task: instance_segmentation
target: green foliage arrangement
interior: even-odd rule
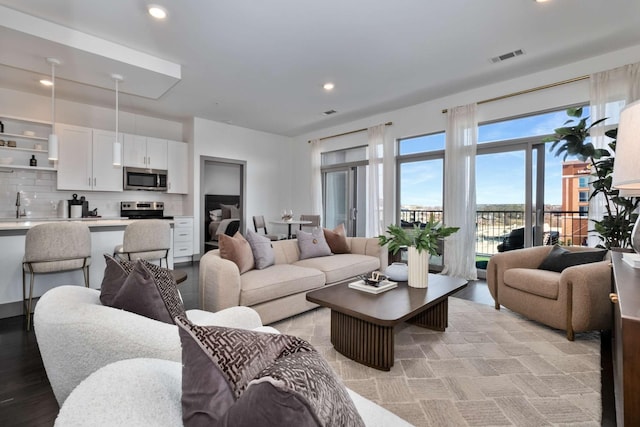
[[[453,234],[459,230],[459,227],[446,227],[435,220],[432,214],[429,221],[422,226],[415,224],[412,229],[408,229],[395,225],[389,225],[387,229],[389,236],[385,235],[378,236],[380,246],[388,245],[388,250],[395,254],[403,247],[407,246],[415,247],[419,253],[426,251],[431,255],[438,255],[438,241]]]
[[[564,153],[563,161],[569,156],[574,156],[582,161],[590,160],[593,179],[591,183],[594,189],[589,198],[589,201],[598,194],[602,194],[605,200],[606,213],[601,220],[594,220],[594,229],[599,235],[602,242],[598,247],[609,249],[616,247],[630,247],[633,226],[638,216],[635,212],[640,204],[640,198],[620,196],[619,190],[612,188],[612,176],[615,157],[611,154],[615,152],[617,133],[617,129],[608,130],[605,135],[613,140],[608,144],[610,151],[606,149],[596,149],[589,140],[590,132],[593,127],[602,123],[605,119],[600,119],[587,126],[588,117],[582,117],[583,108],[571,108],[567,110],[567,115],[572,118],[567,120],[562,127],[555,129],[552,137],[545,138],[543,142],[552,142],[551,151],[556,150],[555,155],[559,156]],[[575,119],[579,119],[576,125]]]

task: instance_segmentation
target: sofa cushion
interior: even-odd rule
[[[343,223],[339,225],[333,230],[329,230],[323,227],[323,232],[326,240],[330,248],[332,253],[337,254],[341,254],[350,253],[350,249],[346,239],[346,232],[345,227]]]
[[[310,233],[300,230],[297,233],[297,239],[300,252],[300,260],[315,257],[319,257],[331,255],[331,250],[328,245],[324,236],[322,229],[318,228],[314,228]]]
[[[518,290],[550,299],[558,299],[559,287],[560,273],[551,271],[525,268],[511,268],[504,272],[503,280],[505,285]]]
[[[254,268],[254,259],[250,244],[238,231],[233,237],[222,234],[218,235],[219,239],[219,248],[221,258],[233,261],[238,267],[240,274],[248,271]]]
[[[246,239],[249,243],[253,254],[255,267],[256,269],[260,270],[275,264],[275,255],[269,238],[261,235],[251,230],[247,230]]]
[[[543,261],[538,268],[542,270],[546,270],[560,272],[567,268],[572,266],[602,261],[607,253],[607,250],[580,251],[576,252],[572,252],[555,244],[551,251]]]
[[[351,278],[357,275],[368,273],[376,270],[380,268],[380,262],[378,258],[370,256],[357,254],[342,254],[330,256],[306,259],[295,262],[295,266],[317,269],[323,272],[326,278],[326,284],[334,283]]]
[[[268,426],[291,425],[303,426],[338,425],[360,426],[364,425],[344,386],[337,378],[327,363],[308,342],[294,336],[259,333],[238,329],[210,326],[195,326],[184,317],[177,317],[183,349],[182,407],[185,426],[219,425],[224,426]]]
[[[150,263],[145,260],[136,260],[133,269],[112,301],[111,307],[122,309],[144,316],[167,323],[174,323],[174,317],[185,314],[185,309],[179,294],[175,280],[169,270]]]
[[[240,305],[251,306],[263,302],[322,287],[325,283],[325,275],[320,271],[313,269],[287,264],[277,264],[262,270],[252,270],[245,273],[240,276],[241,284]]]

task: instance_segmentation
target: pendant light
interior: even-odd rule
[[[115,81],[116,102],[115,115],[115,140],[113,144],[113,166],[121,166],[122,160],[122,145],[118,137],[119,103],[118,94],[119,96],[119,82],[123,81],[123,76],[116,74],[112,74],[111,76]]]
[[[51,133],[48,138],[48,159],[52,161],[58,161],[58,138],[55,132],[55,66],[60,65],[60,61],[54,58],[46,58],[47,62],[51,65],[51,108],[52,116],[51,123],[52,129]]]

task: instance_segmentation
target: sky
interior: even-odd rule
[[[480,155],[476,156],[476,204],[524,204],[525,174],[525,151],[508,152]],[[432,207],[442,207],[443,161],[438,159],[401,164],[401,206],[412,205]],[[478,151],[481,152],[483,143],[511,139],[552,134],[554,129],[562,126],[569,118],[564,110],[479,126]],[[545,204],[561,205],[561,196],[562,156],[557,157],[549,149],[552,143],[547,143],[545,149]],[[401,140],[400,155],[444,149],[445,144],[444,133]],[[583,117],[588,116],[588,106],[583,113]]]

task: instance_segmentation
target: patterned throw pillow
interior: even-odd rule
[[[237,231],[236,234],[232,237],[222,234],[218,235],[219,239],[219,246],[221,258],[233,261],[238,267],[241,274],[254,268],[254,256],[249,242]]]
[[[308,426],[360,426],[364,425],[350,397],[327,363],[309,343],[297,337],[212,326],[195,326],[183,316],[176,318],[182,344],[183,375],[182,380],[182,401],[183,419],[185,426],[278,426],[285,425]]]
[[[323,230],[319,228],[315,228],[309,233],[301,230],[297,231],[297,240],[300,253],[300,260],[304,259],[325,256],[331,255],[331,251],[324,236]]]
[[[177,285],[170,271],[144,260],[137,260],[133,265],[133,269],[129,274],[119,290],[108,306],[121,309],[167,323],[173,323],[176,316],[185,315],[185,309],[177,289]]]
[[[346,237],[346,232],[344,224],[342,223],[333,230],[323,229],[324,236],[330,249],[332,253],[337,254],[341,254],[350,253],[350,249],[347,242]]]
[[[255,267],[256,269],[260,270],[275,264],[275,256],[270,239],[255,232],[248,229],[246,235],[246,239],[249,243],[253,254]]]

